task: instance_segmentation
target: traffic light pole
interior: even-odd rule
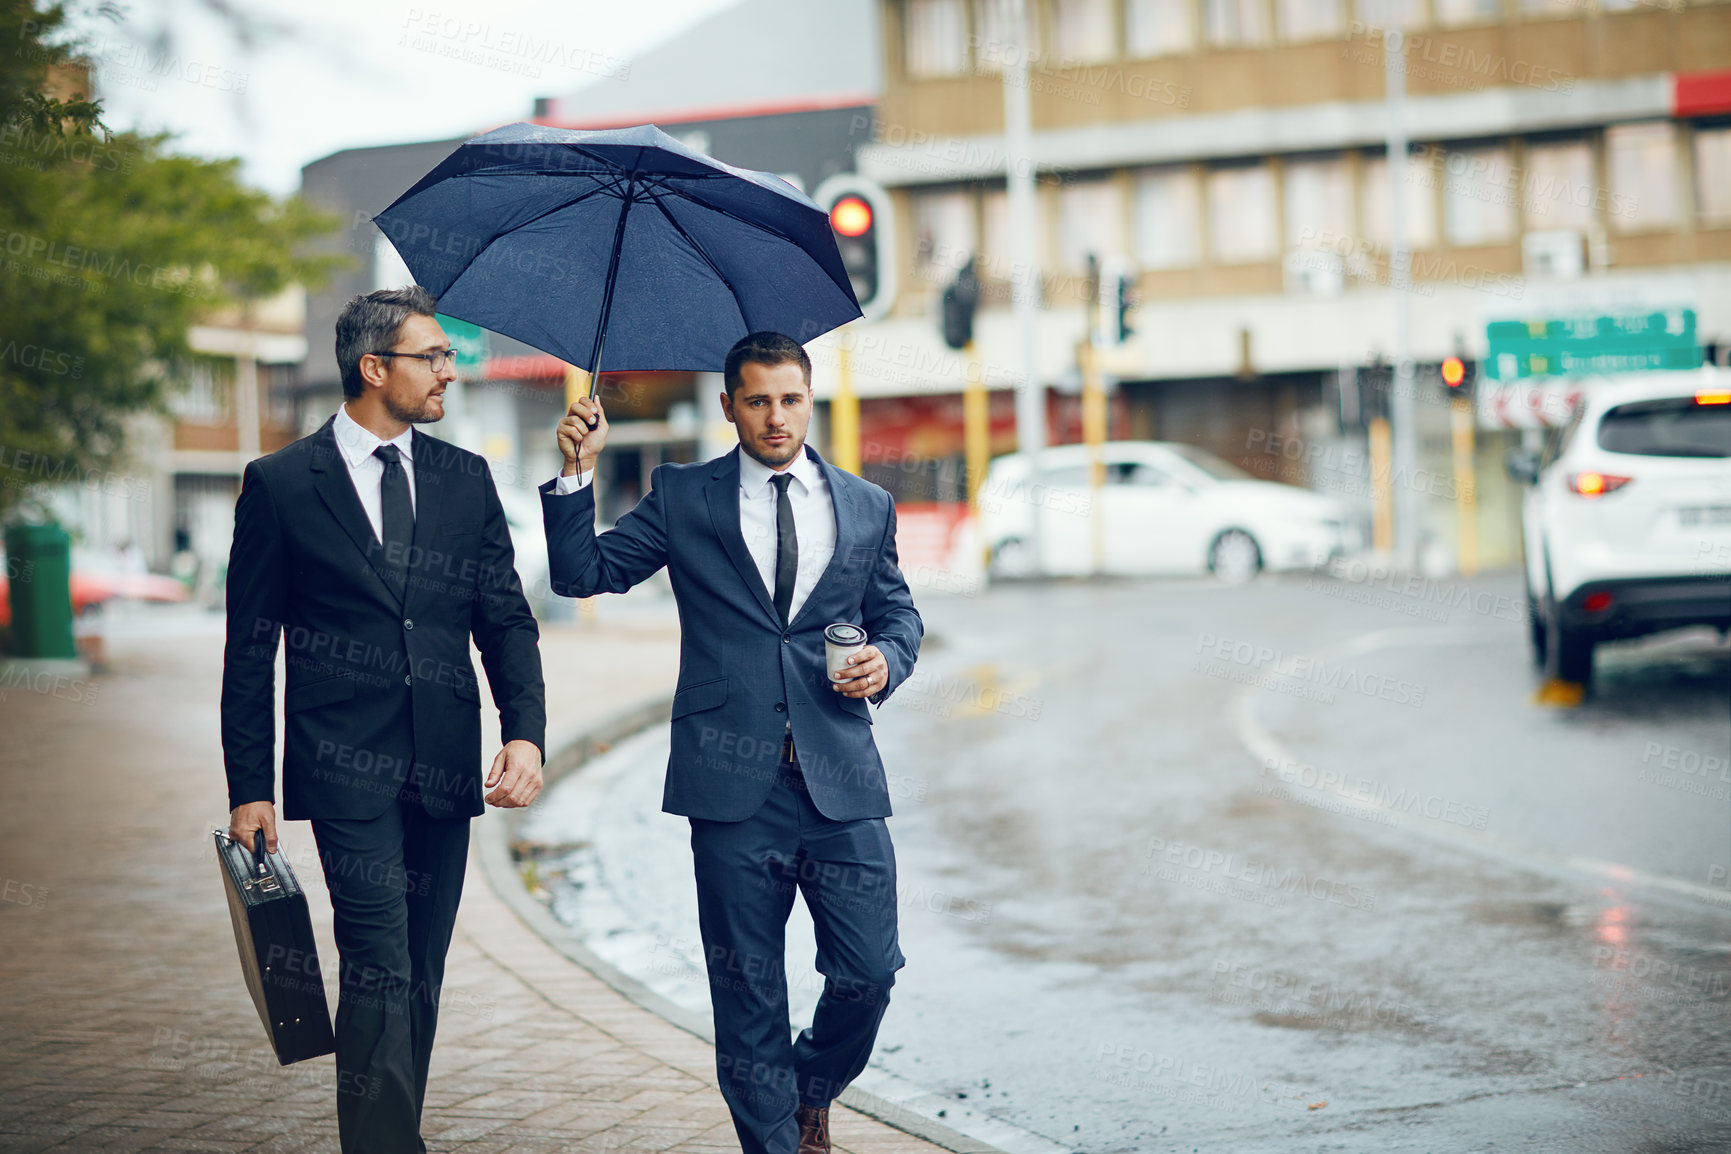
[[[1412,483],[1416,468],[1415,379],[1411,347],[1412,310],[1411,295],[1411,251],[1407,238],[1405,202],[1408,137],[1405,121],[1405,33],[1398,6],[1389,8],[1393,18],[1383,37],[1386,87],[1387,133],[1387,165],[1389,181],[1391,287],[1394,294],[1393,377],[1389,407],[1392,441],[1392,471],[1395,560],[1403,568],[1416,565],[1418,549],[1417,496]]]
[[[1037,231],[1034,168],[1031,153],[1031,109],[1026,0],[1000,0],[1011,42],[1003,67],[1007,196],[1012,258],[1011,278],[1013,317],[1020,344],[1020,372],[1016,392],[1016,422],[1019,451],[1036,455],[1046,444],[1045,389],[1038,362],[1039,284],[1036,241]],[[1030,548],[1037,570],[1043,569],[1038,509],[1031,518]]]

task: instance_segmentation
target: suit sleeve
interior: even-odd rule
[[[550,586],[555,595],[580,598],[602,593],[624,593],[667,564],[668,542],[661,479],[663,466],[658,466],[652,475],[650,492],[611,529],[598,535],[594,532],[595,504],[592,484],[568,495],[558,495],[556,478],[541,487],[545,531],[549,556]]]
[[[274,677],[277,648],[284,625],[288,565],[277,511],[257,461],[247,465],[235,511],[235,526],[226,580],[227,623],[221,698],[221,730],[230,809],[255,801],[274,802]]]
[[[471,630],[485,668],[492,697],[500,712],[501,741],[527,740],[538,746],[545,761],[545,691],[538,645],[538,625],[530,609],[514,566],[514,552],[505,515],[489,468],[484,475],[484,520],[481,533],[479,586],[471,615]]]
[[[899,567],[896,545],[896,515],[893,501],[885,497],[888,510],[885,529],[874,570],[866,586],[862,609],[863,624],[870,642],[882,652],[889,668],[885,687],[867,699],[880,706],[912,672],[923,635],[923,622],[913,602],[911,592]]]

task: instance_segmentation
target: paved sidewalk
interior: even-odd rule
[[[0,1151],[337,1151],[331,1058],[278,1068],[243,985],[208,835],[226,816],[218,730],[221,624],[187,618],[190,628],[110,639],[110,672],[81,687],[7,688],[0,713]],[[621,1150],[727,1151],[739,1148],[715,1083],[710,1046],[626,1000],[541,940],[490,891],[472,855],[450,960],[424,1126],[431,1151],[475,1154]],[[608,715],[668,693],[677,668],[677,626],[667,612],[606,613],[599,624],[543,627],[553,743]],[[330,911],[309,828],[301,821],[283,825],[283,843],[309,893],[333,1004]],[[912,1154],[939,1148],[839,1106],[832,1124],[837,1148],[859,1154]]]

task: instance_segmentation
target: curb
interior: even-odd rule
[[[510,843],[522,810],[489,809],[476,830],[476,846],[482,871],[491,889],[518,918],[553,948],[636,1005],[713,1046],[715,1036],[708,1016],[680,1006],[595,954],[574,933],[528,893],[511,859]],[[953,1111],[957,1104],[929,1094],[900,1079],[867,1069],[862,1078],[878,1083],[887,1094],[864,1089],[856,1080],[837,1100],[842,1104],[887,1125],[958,1154],[1063,1154],[1063,1146],[997,1120],[978,1115],[985,1128],[1003,1132],[998,1145],[957,1129],[910,1105],[928,1097]],[[672,694],[616,711],[552,751],[544,769],[544,791],[620,741],[671,718]]]

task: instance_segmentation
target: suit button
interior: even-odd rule
[[[775,712],[785,712],[786,707],[784,703],[778,702],[774,706]]]
[[[412,680],[410,675],[405,675],[404,682],[406,686],[412,686]]]
[[[403,624],[405,629],[412,629],[414,626],[412,619],[405,619]]]
[[[791,640],[790,636],[784,634],[781,639],[783,644],[789,644]]]

